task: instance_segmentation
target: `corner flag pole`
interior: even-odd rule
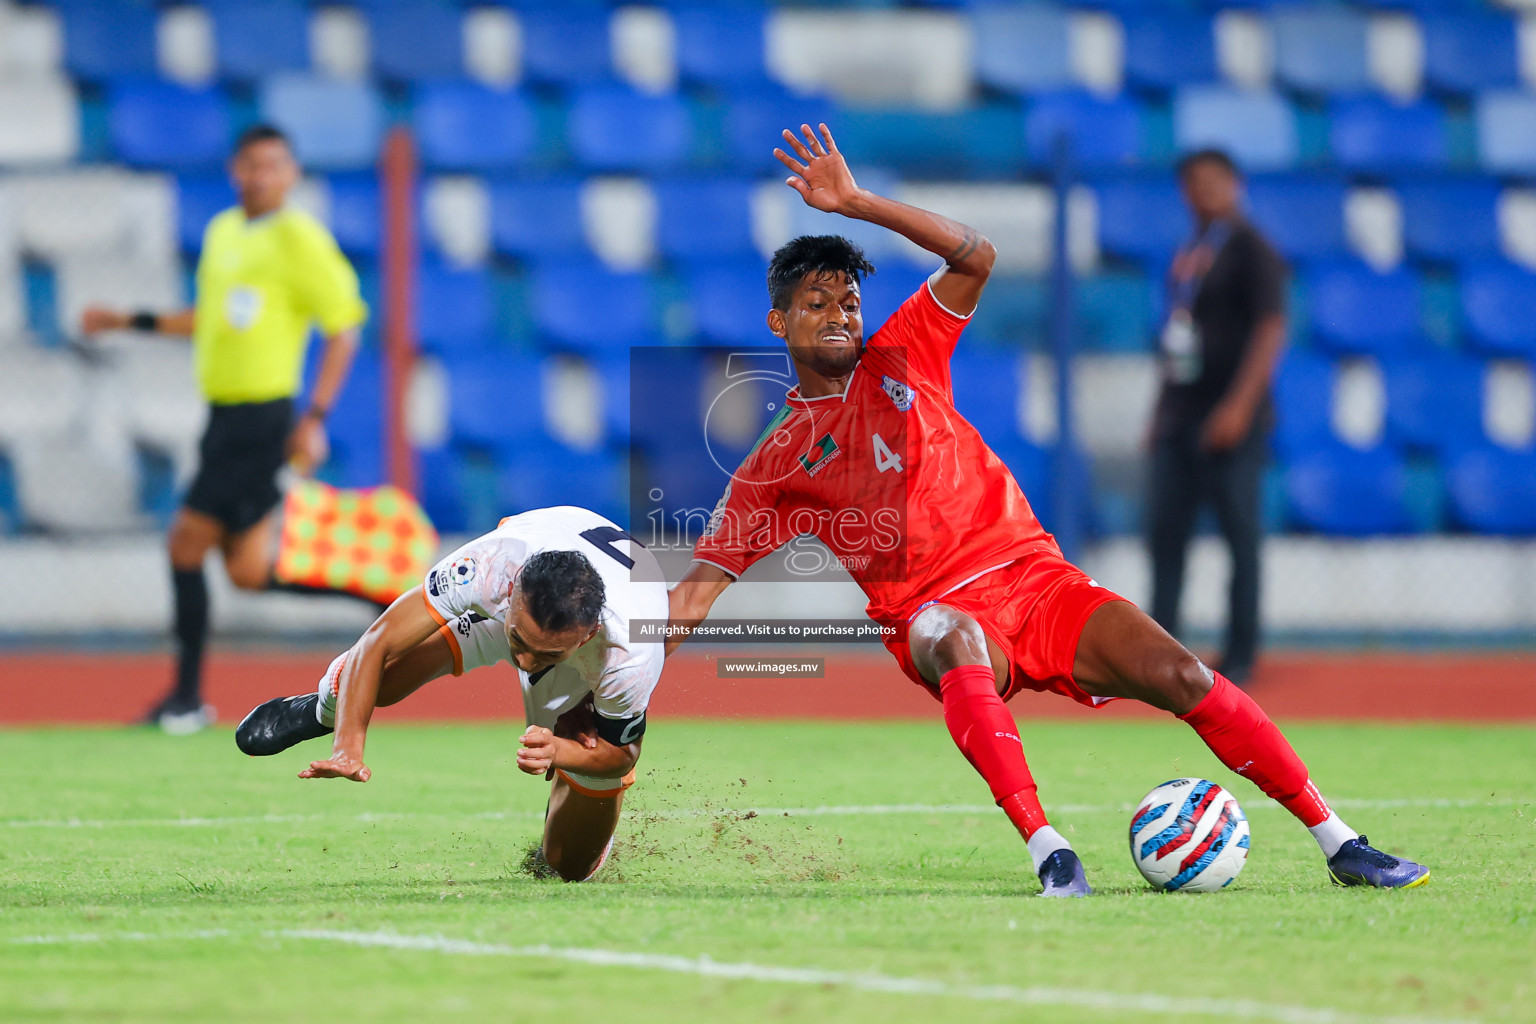
[[[416,203],[417,160],[413,141],[404,127],[391,130],[384,147],[380,167],[383,234],[383,301],[385,462],[388,482],[412,495],[416,493],[415,464],[405,425],[406,395],[416,359],[417,341],[415,331],[417,243]]]

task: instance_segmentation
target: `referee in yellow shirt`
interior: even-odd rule
[[[243,589],[259,590],[271,587],[279,471],[286,463],[307,474],[328,458],[325,419],[346,380],[368,310],[359,293],[359,280],[326,227],[310,215],[284,204],[301,174],[286,137],[275,127],[257,124],[238,138],[229,166],[240,204],[213,217],[206,230],[197,270],[195,308],[170,313],[132,312],[90,308],[83,314],[82,333],[127,329],[192,337],[197,382],[211,409],[200,447],[200,467],[172,524],[168,545],[172,568],[179,661],[174,688],[148,715],[170,733],[194,732],[212,721],[213,710],[202,703],[199,685],[208,624],[208,594],[202,566],[209,549],[220,548],[230,580]],[[325,338],[325,352],[306,408],[296,415],[294,396],[301,390],[304,353],[312,324]]]

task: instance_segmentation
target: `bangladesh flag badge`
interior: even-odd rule
[[[809,476],[814,476],[823,467],[841,454],[841,450],[829,431],[806,453],[801,455],[799,460]]]

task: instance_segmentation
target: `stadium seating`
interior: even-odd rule
[[[1407,468],[1400,456],[1384,447],[1363,451],[1339,445],[1314,449],[1291,460],[1284,473],[1290,504],[1290,513],[1296,523],[1305,528],[1334,535],[1357,536],[1410,532],[1414,525],[1407,503],[1409,485]]]
[[[526,78],[533,82],[566,85],[579,85],[595,83],[607,77],[611,70],[607,12],[602,6],[581,4],[529,4],[518,9],[522,33],[523,68]]]
[[[1387,360],[1381,366],[1386,396],[1386,426],[1389,438],[1403,445],[1441,453],[1464,450],[1484,443],[1483,414],[1483,366],[1475,360],[1443,353]]]
[[[1513,86],[1519,82],[1519,61],[1516,22],[1505,16],[1489,12],[1459,10],[1452,12],[1441,11],[1427,17],[1424,22],[1425,62],[1425,77],[1432,86],[1454,93],[1470,93],[1483,89]]]
[[[536,327],[553,346],[593,353],[618,350],[643,341],[652,331],[653,318],[647,278],[644,274],[612,271],[593,261],[541,261],[533,273],[533,309]]]
[[[291,136],[298,158],[310,169],[355,169],[371,166],[377,158],[385,125],[385,112],[380,94],[368,83],[324,79],[291,73],[267,77],[258,93],[261,117],[275,123]]]
[[[490,186],[492,243],[497,251],[508,256],[526,260],[541,256],[563,258],[590,255],[582,228],[580,202],[581,183],[573,179],[512,180],[497,180]]]
[[[1072,161],[1085,167],[1121,166],[1136,162],[1142,148],[1140,111],[1134,101],[1124,96],[1106,99],[1085,91],[1072,91],[1040,95],[1027,109],[1025,124],[1025,141],[1029,157],[1038,164],[1047,165],[1054,159],[1058,138],[1063,136],[1070,145]]]
[[[1321,343],[1341,353],[1386,355],[1410,349],[1419,339],[1419,284],[1415,274],[1402,268],[1382,273],[1362,263],[1342,261],[1319,267],[1310,277],[1308,284],[1311,307],[1311,323],[1314,336]]]
[[[949,367],[956,408],[981,434],[988,443],[1019,440],[1018,410],[1021,378],[1019,360],[1011,353],[976,352],[963,347],[957,349]]]
[[[835,125],[836,141],[847,159],[854,165],[868,164],[895,169],[903,173],[937,178],[1006,176],[1014,173],[1024,159],[1025,124],[1015,103],[1000,101],[943,113],[903,109],[850,108],[839,112],[830,124]],[[747,146],[760,160],[762,153],[771,151],[778,130],[765,125],[754,146]],[[802,118],[796,117],[788,123],[798,124]],[[913,145],[913,139],[922,139],[922,145]]]
[[[763,58],[765,11],[753,3],[723,5],[694,2],[670,4],[677,35],[676,49],[679,75],[686,81],[715,86],[754,84],[767,79]]]
[[[1210,19],[1199,14],[1177,11],[1133,11],[1128,11],[1124,22],[1125,40],[1125,70],[1128,81],[1134,86],[1165,90],[1188,84],[1202,84],[1214,81],[1218,74],[1213,26]]]
[[[1345,7],[1299,7],[1279,9],[1271,15],[1276,51],[1276,72],[1282,82],[1298,90],[1322,94],[1350,93],[1364,91],[1371,86],[1367,57],[1367,20],[1359,14]]]
[[[1179,245],[1191,237],[1191,221],[1176,184],[1169,175],[1106,178],[1095,186],[1098,203],[1098,224],[1101,247],[1107,252],[1124,258],[1152,263],[1167,262]]]
[[[1178,149],[1187,151],[1212,146],[1224,148],[1244,167],[1252,172],[1285,169],[1296,163],[1298,155],[1297,127],[1294,111],[1280,93],[1251,91],[1216,85],[1198,85],[1183,87],[1176,93],[1173,110],[1175,139]]]
[[[147,81],[117,84],[112,90],[109,115],[112,142],[117,155],[129,165],[185,170],[217,167],[227,158],[231,139],[231,122],[225,97],[215,89],[192,89],[166,82]]]
[[[408,82],[452,78],[463,74],[463,42],[458,8],[447,0],[392,0],[388,3],[370,4],[365,9],[376,72],[385,79]]]
[[[714,260],[689,264],[684,271],[685,286],[694,315],[694,328],[701,341],[722,345],[762,346],[778,343],[764,324],[769,302],[766,286],[766,265],[758,259],[729,261]]]
[[[1448,495],[1453,518],[1465,528],[1484,533],[1518,535],[1536,535],[1536,452],[1512,452],[1490,446],[1467,451],[1451,462],[1447,472]]]
[[[723,133],[727,157],[741,172],[756,175],[767,173],[777,175],[783,168],[772,156],[772,150],[783,143],[780,132],[786,128],[795,129],[801,124],[839,124],[836,107],[824,98],[800,96],[776,85],[738,87],[731,91],[728,108],[724,115]]]
[[[416,316],[417,330],[421,345],[429,350],[443,353],[479,349],[492,334],[493,312],[489,277],[483,269],[450,267],[427,263],[421,267],[419,274]]]
[[[1336,443],[1332,422],[1335,369],[1331,361],[1315,354],[1290,352],[1284,358],[1277,370],[1273,388],[1276,411],[1276,427],[1271,444],[1284,459]]]
[[[156,12],[150,4],[114,2],[110,0],[68,0],[55,4],[62,18],[64,28],[65,64],[70,73],[81,80],[98,83],[124,78],[149,77],[156,75]]]
[[[1071,60],[1071,19],[1066,12],[1048,5],[1021,6],[992,4],[977,7],[971,15],[976,43],[975,74],[980,82],[1004,91],[1020,94],[1068,88],[1074,84]]]
[[[1536,171],[1536,95],[1520,90],[1489,90],[1479,94],[1475,103],[1475,117],[1479,156],[1483,167],[1490,172],[1505,174],[1530,174]]]
[[[1448,160],[1448,146],[1444,110],[1430,101],[1400,104],[1386,98],[1370,96],[1341,100],[1335,103],[1331,115],[1330,142],[1335,159],[1346,170],[1362,172],[1383,172],[1442,167]]]
[[[230,81],[249,82],[279,72],[303,70],[309,64],[308,13],[301,0],[219,0],[208,5],[215,37],[216,63],[220,76]]]
[[[181,175],[177,180],[177,236],[183,252],[194,255],[200,251],[203,233],[212,217],[235,204],[236,195],[226,175],[220,174]]]
[[[1253,222],[1289,261],[1316,261],[1343,257],[1347,251],[1343,214],[1346,190],[1341,180],[1325,176],[1288,175],[1254,177],[1247,184],[1249,214]]]
[[[655,191],[658,207],[657,242],[661,254],[673,260],[712,260],[750,257],[754,252],[750,207],[753,182],[718,178],[664,180],[656,184]]]
[[[448,383],[449,430],[453,442],[502,453],[515,449],[524,438],[543,435],[542,369],[538,358],[479,349],[445,356],[443,363]]]
[[[540,435],[519,438],[506,456],[497,477],[497,495],[507,515],[555,505],[577,505],[591,509],[622,525],[627,522],[627,476],[624,459],[608,450],[579,451],[561,445]]]
[[[1425,260],[1456,262],[1497,256],[1501,245],[1498,217],[1500,189],[1496,180],[1485,178],[1414,180],[1398,186],[1403,209],[1404,240],[1409,253]]]
[[[463,81],[425,84],[417,94],[412,123],[424,162],[430,167],[447,170],[490,171],[509,169],[530,157],[536,142],[535,114],[531,102],[523,94]]]
[[[662,171],[678,166],[686,159],[691,142],[691,126],[687,106],[678,97],[648,95],[617,86],[599,85],[581,89],[572,102],[568,122],[568,135],[571,148],[581,162],[597,170],[620,171]]]
[[[1536,319],[1531,315],[1536,306],[1536,275],[1529,270],[1502,262],[1483,262],[1466,268],[1461,278],[1461,298],[1468,336],[1479,347],[1491,353],[1531,358],[1536,357]]]

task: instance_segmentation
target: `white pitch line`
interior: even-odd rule
[[[1150,1013],[1184,1017],[1195,1015],[1296,1024],[1477,1024],[1472,1021],[1359,1014],[1340,1010],[1238,1000],[1175,997],[1158,994],[1038,986],[960,985],[927,978],[717,961],[707,956],[694,957],[594,948],[556,947],[545,944],[517,946],[453,939],[435,935],[404,935],[388,932],[297,929],[253,934],[260,937],[341,943],[360,947],[457,955],[558,960],[602,967],[616,967],[722,979],[797,986],[835,986],[860,992],[1029,1005],[1060,1006],[1111,1013]],[[138,933],[31,936],[8,940],[11,945],[85,944],[112,941],[178,941],[241,937],[225,930],[162,934]]]
[[[326,814],[114,819],[0,819],[0,828],[35,829],[97,829],[131,827],[224,827],[255,824],[288,824],[310,822],[362,823],[427,820],[528,820],[542,818],[542,811],[513,812],[492,811],[458,813],[370,812],[346,817]],[[835,805],[767,808],[757,807],[639,811],[645,817],[688,818],[751,814],[764,817],[946,815],[989,815],[997,812],[994,805],[972,804],[879,804],[875,805]],[[1449,809],[1494,808],[1536,804],[1535,797],[1486,799],[1452,798],[1343,799],[1329,801],[1331,807],[1347,810]],[[1136,805],[1047,804],[1045,810],[1054,815],[1129,813]],[[1280,810],[1279,804],[1261,800],[1252,802],[1244,811]]]

